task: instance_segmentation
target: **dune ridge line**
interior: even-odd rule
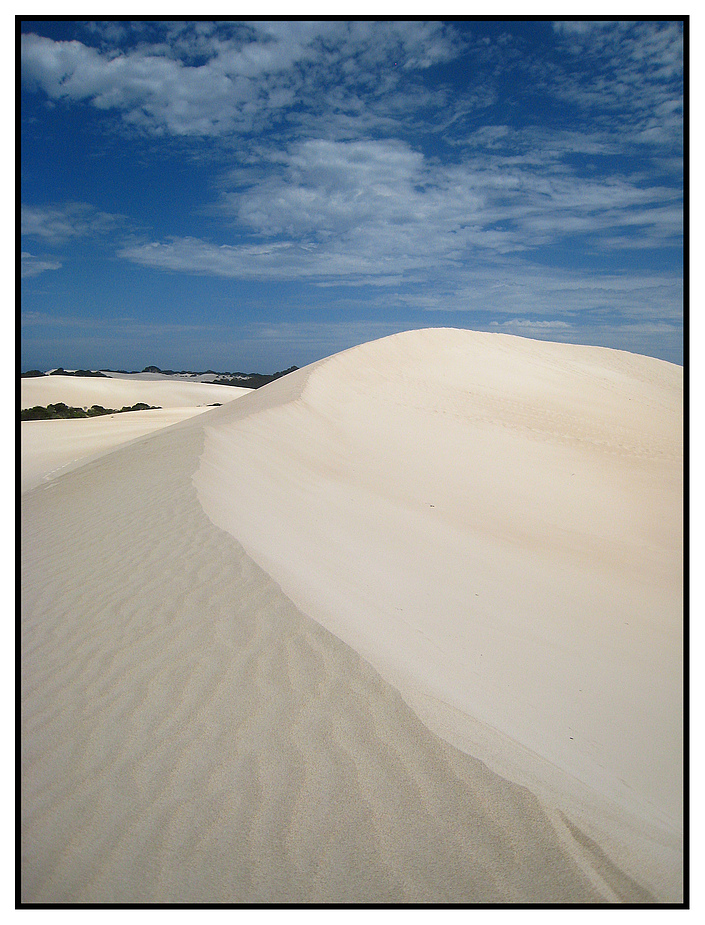
[[[573,810],[573,823],[597,841],[612,839],[619,862],[652,885],[678,891],[681,872],[682,750],[682,369],[666,362],[617,351],[449,329],[431,329],[396,335],[337,354],[283,380],[278,391],[263,391],[256,406],[238,403],[206,422],[206,446],[195,481],[200,500],[213,522],[231,533],[300,608],[362,654],[398,690],[430,729],[510,778],[531,786],[549,803]]]

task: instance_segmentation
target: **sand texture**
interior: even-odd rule
[[[682,369],[629,354],[457,331],[423,331],[377,341],[298,371],[238,400],[122,446],[22,495],[22,901],[26,902],[678,902],[682,895],[682,663]]]

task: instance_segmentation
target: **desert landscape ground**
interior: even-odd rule
[[[683,368],[629,352],[445,328],[399,333],[337,354],[252,391],[202,382],[49,376],[22,381],[22,405],[158,403],[162,409],[79,420],[21,423],[21,900],[25,903],[677,903],[683,900]]]

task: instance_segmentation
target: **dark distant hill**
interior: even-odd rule
[[[99,377],[106,378],[103,373],[99,371],[83,370],[67,371],[61,368],[56,369],[47,374],[50,375],[61,375],[81,377]]]
[[[62,368],[58,368],[47,373],[35,369],[20,373],[21,378],[31,378],[40,377],[46,375],[57,375],[83,377],[99,377],[106,378],[103,373],[99,371],[83,370],[67,371]]]
[[[150,373],[156,373],[169,376],[192,376],[211,375],[215,376],[214,384],[225,385],[255,389],[295,371],[299,367],[293,366],[285,370],[269,374],[233,372],[217,373],[212,370],[199,371],[195,372],[186,370],[176,371],[169,369],[162,369],[153,365],[144,368],[141,372]]]
[[[169,369],[162,369],[157,366],[151,365],[140,370],[144,373],[155,373],[170,376],[184,376],[195,377],[205,375],[211,375],[215,377],[214,384],[218,384],[246,388],[256,389],[288,374],[298,369],[298,366],[292,366],[284,370],[270,374],[230,372],[217,373],[213,370],[208,370],[197,372],[185,370],[177,371]],[[81,377],[97,377],[108,378],[103,372],[86,370],[67,371],[60,367],[47,373],[35,369],[20,373],[21,378],[40,377],[46,375],[67,375]],[[135,374],[141,371],[130,371],[121,369],[105,371],[126,374]]]
[[[198,371],[182,370],[178,371],[170,369],[162,369],[156,366],[152,365],[144,368],[141,372],[150,373],[157,373],[165,375],[194,376],[207,375],[205,374],[220,375],[211,369],[203,371]]]
[[[288,374],[298,369],[295,365],[285,370],[280,371],[270,375],[253,373],[247,374],[238,373],[230,374],[218,374],[215,383],[219,384],[256,389]]]

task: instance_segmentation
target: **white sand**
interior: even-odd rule
[[[190,382],[213,383],[221,375],[230,378],[238,378],[239,374],[199,373],[186,373],[176,372],[172,373],[138,372],[124,372],[100,370],[104,376],[119,379],[134,381],[181,381]]]
[[[208,516],[238,539],[296,605],[357,650],[395,687],[433,730],[522,783],[544,784],[554,801],[584,785],[588,809],[581,821],[613,833],[616,808],[643,821],[649,870],[650,888],[670,890],[680,874],[682,779],[682,369],[660,361],[604,349],[560,345],[500,335],[436,329],[395,336],[345,352],[291,376],[267,393],[270,407],[255,415],[233,406],[230,423],[210,427],[196,485]],[[494,730],[533,753],[530,771],[525,756],[486,730]],[[625,818],[621,836],[631,845],[633,822]]]
[[[682,369],[622,353],[456,331],[424,331],[385,339],[320,362],[229,404],[123,446],[22,496],[22,897],[27,902],[324,901],[517,902],[678,901],[682,892],[681,779]]]
[[[188,407],[131,412],[81,419],[31,421],[21,422],[21,493],[26,491],[80,466],[91,459],[139,437],[207,411],[207,407]]]
[[[116,409],[141,402],[161,405],[160,409],[129,412],[88,418],[21,422],[21,492],[26,491],[81,465],[87,461],[134,439],[204,412],[215,402],[223,404],[248,394],[251,390],[237,387],[209,386],[202,388],[200,383],[180,382],[163,378],[156,382],[152,380],[56,376],[21,379],[21,408],[44,406],[59,402],[76,407],[88,407],[97,404]]]
[[[163,408],[195,407],[227,402],[251,390],[208,383],[185,381],[171,378],[143,379],[115,377],[82,377],[54,375],[21,379],[21,409],[63,402],[69,406],[84,407],[95,404],[118,409],[141,402]]]

